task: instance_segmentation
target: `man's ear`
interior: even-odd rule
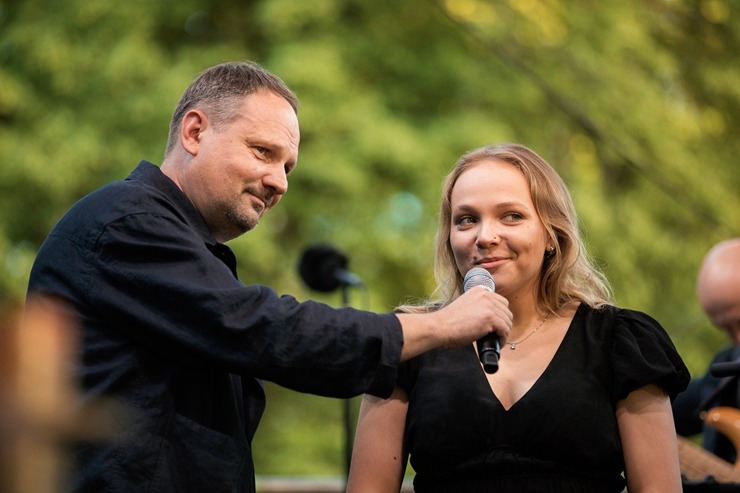
[[[184,149],[193,156],[197,154],[203,131],[207,128],[207,117],[202,110],[194,109],[187,112],[183,117],[180,129],[180,140]]]

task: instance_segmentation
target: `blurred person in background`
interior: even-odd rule
[[[482,288],[474,289],[452,305],[432,314],[375,314],[350,308],[334,309],[324,304],[278,295],[268,287],[247,284],[237,279],[236,258],[225,243],[252,229],[288,190],[288,177],[297,164],[299,140],[296,95],[277,77],[251,61],[220,64],[202,72],[185,91],[173,114],[162,166],[143,160],[125,180],[114,182],[80,199],[56,224],[39,250],[29,279],[28,298],[53,297],[64,302],[81,327],[80,357],[76,372],[85,402],[109,396],[128,406],[133,417],[112,440],[77,446],[70,490],[87,493],[178,492],[255,492],[252,439],[266,405],[261,378],[297,391],[340,398],[367,393],[387,398],[393,389],[399,362],[436,347],[465,345],[493,331],[505,339],[512,320],[503,300]]]
[[[507,300],[514,319],[508,340],[501,341],[500,367],[494,373],[485,373],[474,346],[434,350],[404,362],[392,397],[364,396],[360,411],[347,492],[399,492],[408,456],[415,473],[415,492],[543,492],[618,493],[626,487],[632,493],[678,493],[682,489],[670,398],[687,386],[690,376],[668,335],[657,321],[644,313],[614,306],[607,281],[590,259],[578,227],[578,220],[569,192],[555,170],[534,151],[515,143],[482,147],[462,155],[444,183],[435,255],[438,301],[398,309],[403,312],[432,312],[462,296],[464,275],[473,267],[482,267],[495,278],[495,294]]]
[[[722,241],[711,248],[704,258],[697,275],[696,292],[700,306],[714,326],[726,333],[731,344],[719,350],[712,359],[710,364],[740,361],[740,236]],[[677,434],[684,436],[702,434],[702,447],[728,462],[735,463],[737,459],[737,452],[731,441],[721,433],[706,423],[702,416],[704,412],[717,407],[740,408],[740,388],[738,376],[714,377],[708,369],[705,374],[691,380],[686,390],[677,396],[673,403],[673,410]]]

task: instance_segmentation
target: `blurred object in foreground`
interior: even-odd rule
[[[75,441],[103,440],[112,435],[116,426],[124,417],[120,408],[111,402],[98,402],[81,406],[79,393],[72,375],[78,342],[78,332],[75,322],[61,303],[49,298],[28,299],[25,309],[5,309],[0,314],[0,491],[12,493],[57,493],[65,482],[70,466],[66,445]]]

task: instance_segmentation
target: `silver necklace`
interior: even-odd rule
[[[517,346],[525,341],[540,329],[548,318],[552,312],[547,314],[536,328],[521,340],[513,342],[507,342],[511,350],[515,350]]]

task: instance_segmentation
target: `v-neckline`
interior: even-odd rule
[[[577,319],[580,315],[582,308],[585,304],[581,303],[577,308],[568,326],[564,335],[553,354],[541,373],[537,377],[529,388],[516,400],[507,408],[496,393],[491,385],[480,363],[478,365],[480,378],[483,378],[483,383],[488,389],[493,398],[507,414],[513,409],[540,385],[542,380],[547,376],[553,364],[560,356],[572,336],[571,333]]]

